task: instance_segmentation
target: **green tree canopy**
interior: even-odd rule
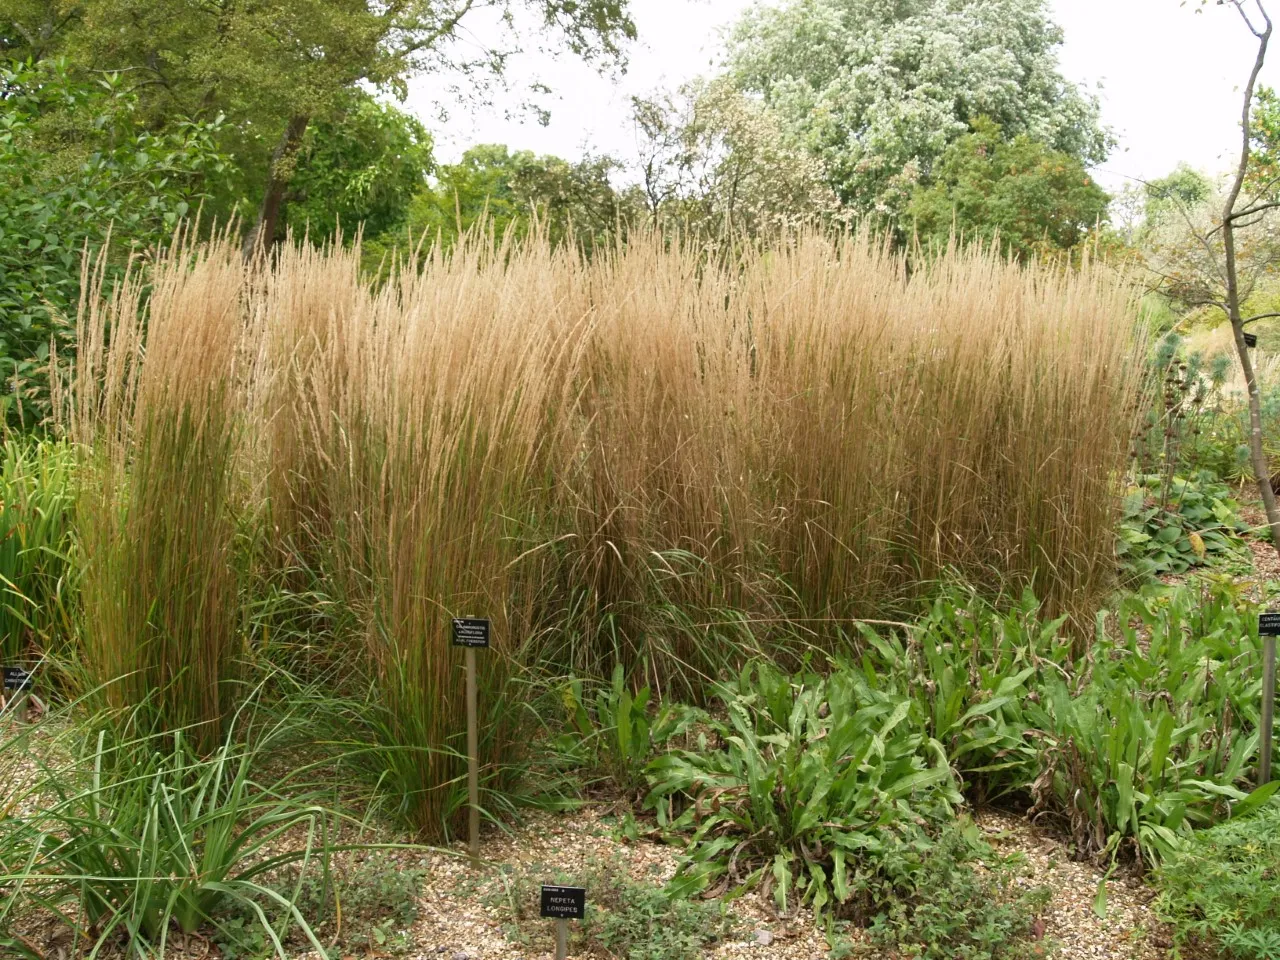
[[[468,150],[458,163],[439,166],[435,185],[422,190],[410,205],[407,226],[401,237],[417,240],[425,233],[430,243],[438,236],[446,245],[481,222],[500,236],[511,230],[518,236],[526,234],[537,218],[555,243],[572,239],[586,247],[608,242],[643,208],[634,192],[619,193],[609,181],[619,164],[607,157],[588,157],[573,163],[554,156],[538,156],[530,151],[512,151],[505,145],[479,145]],[[386,236],[379,238],[382,247],[399,238]]]
[[[1250,117],[1251,150],[1246,188],[1256,194],[1272,198],[1280,187],[1280,98],[1273,88],[1262,86],[1256,92]]]
[[[1183,163],[1178,165],[1170,174],[1150,181],[1143,185],[1145,221],[1153,226],[1169,217],[1178,215],[1178,211],[1189,211],[1200,206],[1214,196],[1214,185],[1206,176]]]
[[[235,157],[245,179],[223,199],[258,211],[258,232],[269,238],[274,235],[310,124],[330,122],[347,108],[351,89],[361,83],[402,95],[413,73],[449,69],[462,75],[472,93],[503,72],[527,28],[556,37],[570,52],[588,59],[615,60],[635,31],[624,0],[201,0],[26,0],[0,16],[0,34],[18,56],[38,58],[59,54],[83,71],[115,71],[123,74],[138,95],[138,111],[157,129],[179,120],[200,121],[225,116],[220,147]],[[466,25],[482,9],[494,14],[507,31],[494,47],[459,41]]]
[[[290,178],[285,223],[297,233],[307,231],[316,236],[331,236],[340,225],[349,233],[360,227],[371,237],[404,224],[412,198],[422,189],[433,164],[431,139],[420,121],[388,104],[378,102],[369,94],[355,89],[348,94],[349,105],[333,117],[310,126],[299,152],[296,173]]]
[[[61,62],[47,60],[36,65],[0,65],[0,232],[0,374],[9,389],[1,413],[16,414],[15,391],[38,412],[44,397],[44,367],[51,340],[68,332],[58,319],[74,316],[79,295],[82,252],[95,257],[110,237],[114,237],[114,267],[132,252],[146,255],[154,246],[167,241],[180,218],[192,212],[210,196],[210,184],[226,174],[230,163],[217,149],[220,121],[175,123],[157,132],[142,121],[135,97],[118,74],[90,81],[71,78]],[[34,381],[34,394],[21,384]]]
[[[974,131],[956,140],[937,161],[930,186],[917,186],[908,210],[922,242],[946,244],[953,232],[967,239],[999,240],[1003,249],[1022,260],[1075,248],[1105,218],[1110,198],[1090,177],[1079,158],[1053,149],[1025,134],[1006,141],[996,123],[983,117],[976,122]]]
[[[780,116],[786,129],[822,163],[832,188],[855,212],[896,218],[904,212],[918,184],[930,184],[936,164],[954,141],[968,134],[979,117],[990,117],[1009,139],[1025,136],[1086,163],[1101,161],[1109,147],[1109,137],[1099,126],[1097,102],[1061,76],[1056,55],[1063,36],[1049,18],[1046,0],[792,0],[780,7],[759,4],[747,13],[730,36],[729,75],[741,90],[760,96]]]

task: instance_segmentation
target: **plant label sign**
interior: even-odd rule
[[[479,648],[488,648],[490,644],[490,620],[477,618],[452,618],[452,645],[456,647]]]
[[[586,888],[545,885],[541,886],[540,914],[542,918],[561,920],[581,920],[585,918]]]
[[[1267,636],[1280,637],[1280,612],[1268,612],[1259,615],[1258,632],[1260,636]]]
[[[28,671],[20,667],[6,665],[3,669],[3,688],[8,691],[15,691],[19,692],[30,690],[33,685],[33,675]]]

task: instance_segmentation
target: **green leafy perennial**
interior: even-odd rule
[[[773,892],[780,909],[787,910],[794,896],[820,913],[828,903],[848,901],[875,871],[874,863],[892,834],[910,835],[922,824],[949,818],[962,798],[942,747],[910,721],[911,700],[878,690],[854,669],[789,677],[762,663],[746,669],[736,682],[721,685],[716,693],[727,719],[709,721],[721,749],[702,741],[697,751],[677,751],[656,759],[649,767],[651,790],[647,802],[657,810],[659,822],[677,831],[689,831],[685,858],[673,886],[683,893],[761,883]]]

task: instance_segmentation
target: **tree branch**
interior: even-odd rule
[[[1265,24],[1264,28],[1260,29],[1255,27],[1246,10],[1244,0],[1226,0],[1235,7],[1251,33],[1259,40],[1269,39],[1272,23],[1261,1],[1255,0],[1257,6]]]
[[[1231,216],[1232,220],[1242,219],[1257,214],[1280,207],[1280,201],[1271,201],[1264,203],[1258,203],[1239,211],[1234,212]]]

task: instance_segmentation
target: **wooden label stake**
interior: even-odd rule
[[[1263,659],[1260,759],[1258,777],[1258,786],[1268,784],[1272,779],[1271,765],[1272,761],[1276,672],[1276,638],[1280,633],[1280,613],[1269,612],[1259,616],[1259,633],[1264,642]]]
[[[541,887],[540,908],[540,915],[545,918],[554,920],[556,929],[556,960],[567,960],[568,920],[573,919],[581,920],[585,918],[586,888],[544,885]]]
[[[465,647],[468,779],[469,821],[469,853],[473,866],[479,864],[479,814],[478,777],[478,739],[476,649],[490,647],[490,621],[486,619],[470,618],[453,618],[452,623],[452,645]]]

